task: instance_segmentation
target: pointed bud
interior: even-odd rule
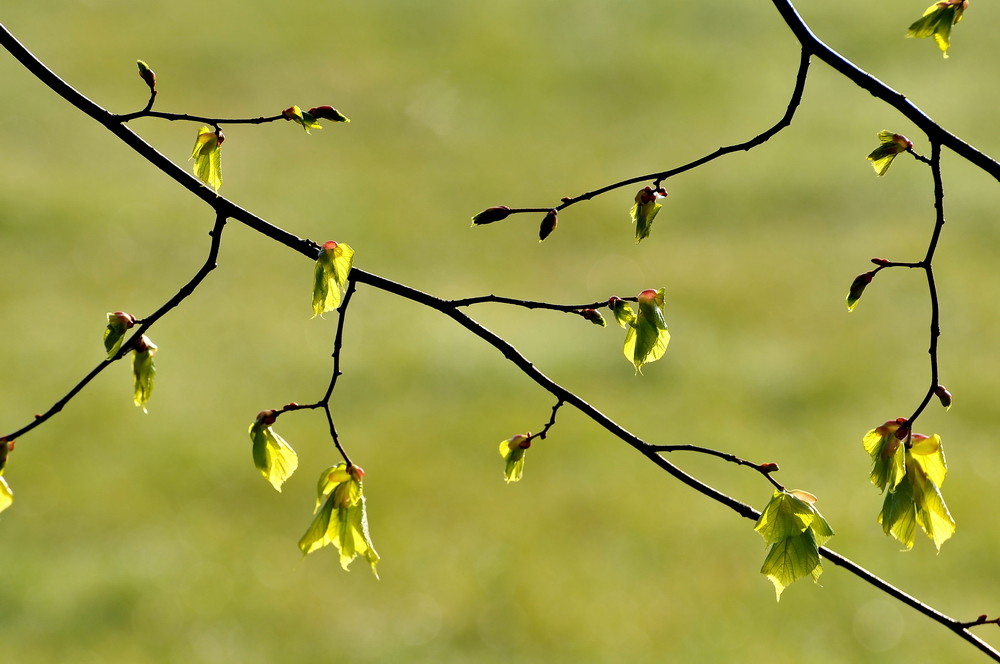
[[[847,305],[849,312],[853,310],[868,284],[872,281],[875,272],[871,271],[858,275],[852,283],[847,298]]]
[[[474,225],[483,225],[493,223],[507,218],[511,212],[509,206],[494,206],[486,209],[471,218]]]
[[[944,386],[939,384],[935,388],[934,392],[937,397],[945,409],[950,409],[953,399],[952,394]]]
[[[540,225],[539,234],[540,241],[544,241],[555,229],[558,223],[557,214],[558,214],[556,210],[552,208],[546,215]]]
[[[310,108],[308,112],[311,115],[316,118],[324,119],[328,119],[335,122],[343,122],[347,123],[351,121],[336,109],[328,105],[324,105],[318,107]]]
[[[883,258],[872,258],[871,261],[874,264],[883,267],[887,266],[892,262],[887,259]]]
[[[585,309],[581,311],[581,313],[584,319],[591,321],[594,324],[602,327],[606,326],[606,321],[601,313],[593,309]]]
[[[759,470],[766,473],[776,472],[779,470],[779,466],[776,463],[770,462],[768,463],[763,463],[758,466]]]
[[[151,91],[155,91],[155,74],[143,60],[137,60],[137,64],[140,78],[144,81]]]

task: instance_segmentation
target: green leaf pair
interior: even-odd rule
[[[661,188],[654,189],[647,185],[636,194],[634,204],[630,211],[631,220],[635,227],[636,242],[640,242],[650,235],[652,222],[662,206],[656,201],[667,196],[667,192]]]
[[[884,175],[897,155],[912,148],[912,142],[904,136],[887,130],[883,130],[878,133],[880,145],[868,155],[867,159],[872,161],[872,166],[879,177]]]
[[[968,0],[945,0],[931,5],[924,13],[922,17],[910,25],[906,37],[915,38],[922,38],[933,37],[944,58],[948,58],[948,51],[950,47],[950,37],[952,26],[958,23],[962,19],[964,12],[968,7]]]
[[[937,549],[956,532],[956,525],[941,495],[940,488],[947,474],[947,467],[939,435],[928,436],[909,432],[905,420],[895,420],[869,431],[863,439],[863,446],[873,459],[871,481],[884,492],[885,496],[878,520],[886,534],[894,537],[909,550],[915,542],[916,525],[920,527],[934,542]]]
[[[358,466],[348,466],[343,462],[329,468],[321,474],[318,485],[318,494],[315,511],[316,515],[308,529],[299,542],[299,549],[306,554],[333,543],[339,551],[341,564],[345,571],[356,557],[363,556],[368,562],[373,573],[378,578],[377,567],[379,557],[372,544],[368,528],[362,479],[365,472]]]
[[[527,450],[531,444],[531,437],[530,433],[516,435],[507,440],[502,441],[499,446],[499,452],[505,463],[504,477],[507,483],[520,481],[522,477],[525,461],[525,455]]]
[[[799,579],[809,575],[817,582],[823,571],[818,550],[834,533],[826,520],[813,505],[816,499],[812,494],[801,490],[787,491],[776,491],[754,527],[770,548],[760,571],[772,581],[779,601],[783,590]]]

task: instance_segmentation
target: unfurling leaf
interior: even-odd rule
[[[617,323],[624,329],[629,329],[630,325],[635,319],[635,314],[630,305],[619,297],[614,296],[609,299],[608,305],[612,310]]]
[[[665,288],[657,291],[649,289],[642,291],[638,297],[639,312],[628,324],[624,347],[624,355],[635,366],[637,373],[641,373],[641,369],[644,364],[660,359],[666,350],[670,337],[664,318],[664,309]]]
[[[378,577],[376,566],[380,559],[372,544],[368,527],[362,481],[365,472],[358,466],[347,467],[343,462],[322,472],[319,481],[315,517],[308,529],[299,542],[299,548],[305,555],[332,543],[339,549],[341,566],[346,570],[351,562],[359,555],[367,560],[373,573]]]
[[[558,215],[557,210],[553,209],[548,211],[540,225],[539,234],[540,242],[545,240],[556,228],[558,221]]]
[[[531,437],[530,433],[516,435],[507,440],[502,441],[499,446],[499,453],[505,461],[505,465],[504,476],[507,483],[519,481],[522,477],[525,461],[525,455],[527,450],[531,444]]]
[[[140,78],[144,81],[151,91],[155,91],[155,84],[156,78],[155,74],[143,60],[136,60]]]
[[[316,120],[312,113],[303,111],[296,105],[294,105],[282,111],[282,115],[288,120],[294,121],[302,126],[307,133],[311,133],[309,129],[322,129],[322,127]]]
[[[638,243],[650,235],[652,222],[662,205],[655,201],[665,197],[669,194],[662,188],[654,189],[647,185],[635,195],[635,202],[630,212],[632,222],[635,226],[635,235]]]
[[[108,324],[104,333],[104,344],[108,359],[110,359],[119,352],[125,333],[135,325],[135,318],[127,313],[121,311],[107,314]]]
[[[931,5],[924,13],[922,17],[909,26],[906,37],[919,38],[933,37],[944,58],[948,58],[948,51],[950,47],[950,34],[953,26],[961,20],[964,12],[969,6],[968,0],[945,0]]]
[[[143,334],[135,344],[132,361],[134,380],[134,402],[136,406],[142,408],[143,412],[147,412],[146,405],[151,397],[156,371],[154,360],[158,347]]]
[[[948,472],[940,438],[936,435],[929,436],[910,432],[904,419],[888,422],[867,434],[862,442],[875,461],[871,480],[886,493],[878,520],[886,534],[894,537],[908,549],[914,545],[917,525],[934,541],[937,549],[955,533],[956,525],[940,493],[940,488]]]
[[[906,151],[912,147],[912,143],[905,136],[886,130],[881,130],[878,135],[880,145],[868,155],[867,159],[872,161],[872,165],[878,176],[882,176],[886,173],[894,158],[899,154]]]
[[[800,578],[811,575],[815,582],[823,572],[818,549],[835,533],[814,505],[815,496],[803,491],[791,491],[776,491],[754,527],[770,548],[760,571],[772,581],[779,601],[783,590]]]
[[[199,179],[217,191],[222,186],[221,167],[221,145],[225,139],[223,132],[219,129],[214,130],[207,126],[203,126],[199,131],[191,158],[195,160],[194,172]]]
[[[313,297],[312,301],[313,317],[335,309],[339,306],[346,288],[348,276],[353,263],[354,250],[347,244],[329,241],[324,244],[315,266]]]
[[[249,427],[249,432],[252,442],[252,454],[255,465],[265,479],[269,481],[276,490],[280,492],[282,485],[294,472],[298,465],[297,455],[291,446],[279,435],[274,432],[271,425],[276,421],[276,410],[266,410],[259,413],[253,424]]]
[[[0,472],[0,512],[2,512],[12,504],[13,500],[13,492],[6,480]]]
[[[876,271],[870,271],[857,276],[850,287],[847,299],[847,306],[849,311],[853,311],[868,284],[871,283]]]
[[[602,314],[598,311],[594,309],[582,309],[581,314],[585,320],[588,320],[594,324],[602,327],[606,327],[606,322]]]
[[[509,206],[495,206],[486,209],[472,217],[472,221],[473,225],[485,225],[506,219],[511,213]]]

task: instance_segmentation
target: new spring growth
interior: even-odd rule
[[[14,441],[9,441],[4,438],[0,438],[0,513],[12,504],[14,497],[13,492],[3,476],[3,472],[6,462],[8,453],[14,449]]]
[[[332,106],[326,105],[310,108],[307,113],[315,118],[322,119],[328,119],[334,122],[340,122],[349,123],[350,119],[345,116]]]
[[[580,312],[585,320],[588,320],[594,324],[602,327],[606,327],[606,321],[601,313],[593,309],[584,309]]]
[[[875,275],[875,271],[870,271],[857,276],[852,283],[847,298],[847,309],[852,312],[868,284],[870,283]]]
[[[154,360],[158,347],[147,337],[143,335],[135,342],[132,362],[134,378],[134,402],[136,406],[142,408],[143,412],[147,412],[146,405],[150,399],[153,390],[156,371]]]
[[[252,443],[252,455],[255,466],[261,474],[280,493],[282,485],[296,470],[298,463],[297,455],[291,446],[279,435],[273,431],[272,426],[280,413],[274,410],[264,410],[258,414],[248,430]]]
[[[909,26],[906,37],[917,38],[923,38],[932,37],[945,58],[949,58],[948,53],[950,45],[950,35],[952,27],[960,21],[969,4],[968,0],[945,0],[931,5],[924,13],[922,17]]]
[[[934,394],[939,400],[942,406],[947,410],[951,407],[953,400],[952,394],[944,386],[939,384],[935,387]]]
[[[526,450],[531,446],[531,432],[523,434],[519,434],[501,442],[499,446],[499,452],[505,463],[504,476],[507,483],[519,481],[523,474]]]
[[[143,60],[137,60],[137,65],[140,77],[147,85],[151,92],[155,92],[155,84],[156,78],[155,74]]]
[[[550,209],[540,224],[539,233],[540,242],[545,240],[556,228],[558,221],[558,212],[554,209]]]
[[[904,136],[887,130],[883,130],[878,133],[880,145],[868,155],[867,159],[872,161],[872,165],[878,176],[884,175],[887,171],[892,162],[897,155],[912,148],[912,142]]]
[[[221,169],[221,146],[225,139],[223,132],[218,128],[213,129],[207,126],[202,126],[199,131],[191,158],[195,160],[194,173],[201,181],[218,191],[222,184]]]
[[[104,333],[104,346],[109,360],[119,352],[125,333],[135,325],[135,318],[131,315],[125,312],[118,311],[113,313],[107,313],[107,319],[108,323]]]
[[[511,213],[509,206],[495,206],[486,209],[471,218],[473,225],[483,225],[492,223],[506,219]]]
[[[662,206],[655,201],[668,195],[665,189],[647,186],[637,192],[630,213],[632,222],[635,226],[635,235],[638,243],[649,236],[653,220]]]

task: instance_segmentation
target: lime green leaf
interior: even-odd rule
[[[135,318],[129,314],[121,311],[107,314],[108,325],[104,333],[104,344],[108,359],[111,359],[120,349],[123,340],[127,330],[133,327],[135,323]]]
[[[909,446],[904,445],[897,435],[901,423],[898,419],[868,433],[865,438],[865,447],[877,462],[872,472],[872,481],[886,492],[878,519],[885,533],[892,536],[908,549],[915,543],[916,525],[920,527],[934,542],[937,549],[956,532],[956,525],[939,490],[947,475],[947,467],[939,435],[909,434]],[[877,457],[882,454],[890,456],[892,461],[881,468]],[[902,457],[902,468],[898,466]]]
[[[14,444],[13,442],[9,441],[5,438],[0,438],[0,475],[2,475],[3,471],[6,466],[8,455],[11,450],[13,450]]]
[[[903,441],[896,435],[906,420],[886,421],[879,427],[868,432],[864,437],[862,442],[865,450],[872,456],[873,466],[870,477],[871,481],[882,491],[896,487],[905,475],[905,453]]]
[[[655,200],[668,196],[667,192],[661,188],[654,189],[648,186],[638,191],[635,197],[635,202],[630,212],[631,219],[636,228],[635,235],[638,243],[649,236],[653,220],[662,206]]]
[[[881,130],[878,135],[880,145],[868,155],[867,159],[873,162],[872,165],[878,176],[882,176],[886,173],[894,158],[899,154],[911,148],[912,144],[905,136],[886,130]]]
[[[853,311],[868,284],[871,282],[875,274],[874,270],[857,276],[852,283],[847,298],[847,306],[849,311]]]
[[[648,289],[641,292],[638,297],[639,313],[629,323],[624,345],[624,355],[636,368],[636,372],[641,373],[642,365],[660,359],[666,350],[670,337],[663,313],[665,289],[657,291]]]
[[[624,329],[629,329],[632,323],[635,319],[635,314],[629,303],[617,297],[613,297],[609,299],[609,305],[612,310],[617,323]]]
[[[798,491],[775,491],[771,500],[759,518],[755,527],[770,548],[760,572],[768,577],[775,587],[776,595],[779,600],[783,590],[800,578],[809,575],[816,581],[823,572],[818,549],[834,534],[833,530],[814,506],[815,496],[806,492]]]
[[[922,17],[909,26],[906,37],[913,38],[922,38],[933,37],[944,58],[948,58],[948,51],[950,47],[950,34],[953,26],[959,22],[968,6],[968,0],[945,0],[931,5],[924,13]]]
[[[353,263],[354,250],[347,244],[329,241],[324,244],[315,266],[313,298],[312,303],[314,317],[336,309],[340,303],[347,284],[347,278]]]
[[[221,144],[225,139],[221,130],[214,130],[206,125],[200,129],[192,154],[191,159],[195,159],[194,172],[199,179],[217,191],[222,186],[221,167]]]
[[[151,398],[156,370],[154,360],[158,347],[143,334],[135,344],[132,361],[134,380],[134,402],[137,407],[141,407],[147,413],[146,405]]]
[[[499,446],[499,453],[505,461],[505,465],[504,476],[507,483],[519,481],[522,477],[525,461],[525,454],[531,443],[530,433],[525,434],[519,434],[501,442]]]
[[[293,105],[282,112],[282,114],[286,119],[294,121],[301,125],[307,133],[311,133],[309,129],[323,129],[312,113],[303,111],[297,106]],[[346,118],[342,121],[347,121]]]
[[[303,554],[308,554],[331,543],[339,550],[341,566],[346,570],[354,559],[360,555],[368,561],[373,573],[378,576],[376,567],[379,557],[372,544],[368,528],[362,479],[365,472],[358,466],[347,467],[343,462],[324,471],[319,478],[316,516],[299,542],[299,547]]]
[[[252,441],[252,452],[254,463],[264,478],[268,480],[276,490],[280,492],[282,485],[294,472],[298,465],[297,455],[291,446],[279,435],[274,432],[271,426],[275,421],[275,411],[267,410],[261,412],[248,430]]]
[[[9,507],[13,502],[13,492],[1,472],[0,475],[0,512],[2,512]]]

